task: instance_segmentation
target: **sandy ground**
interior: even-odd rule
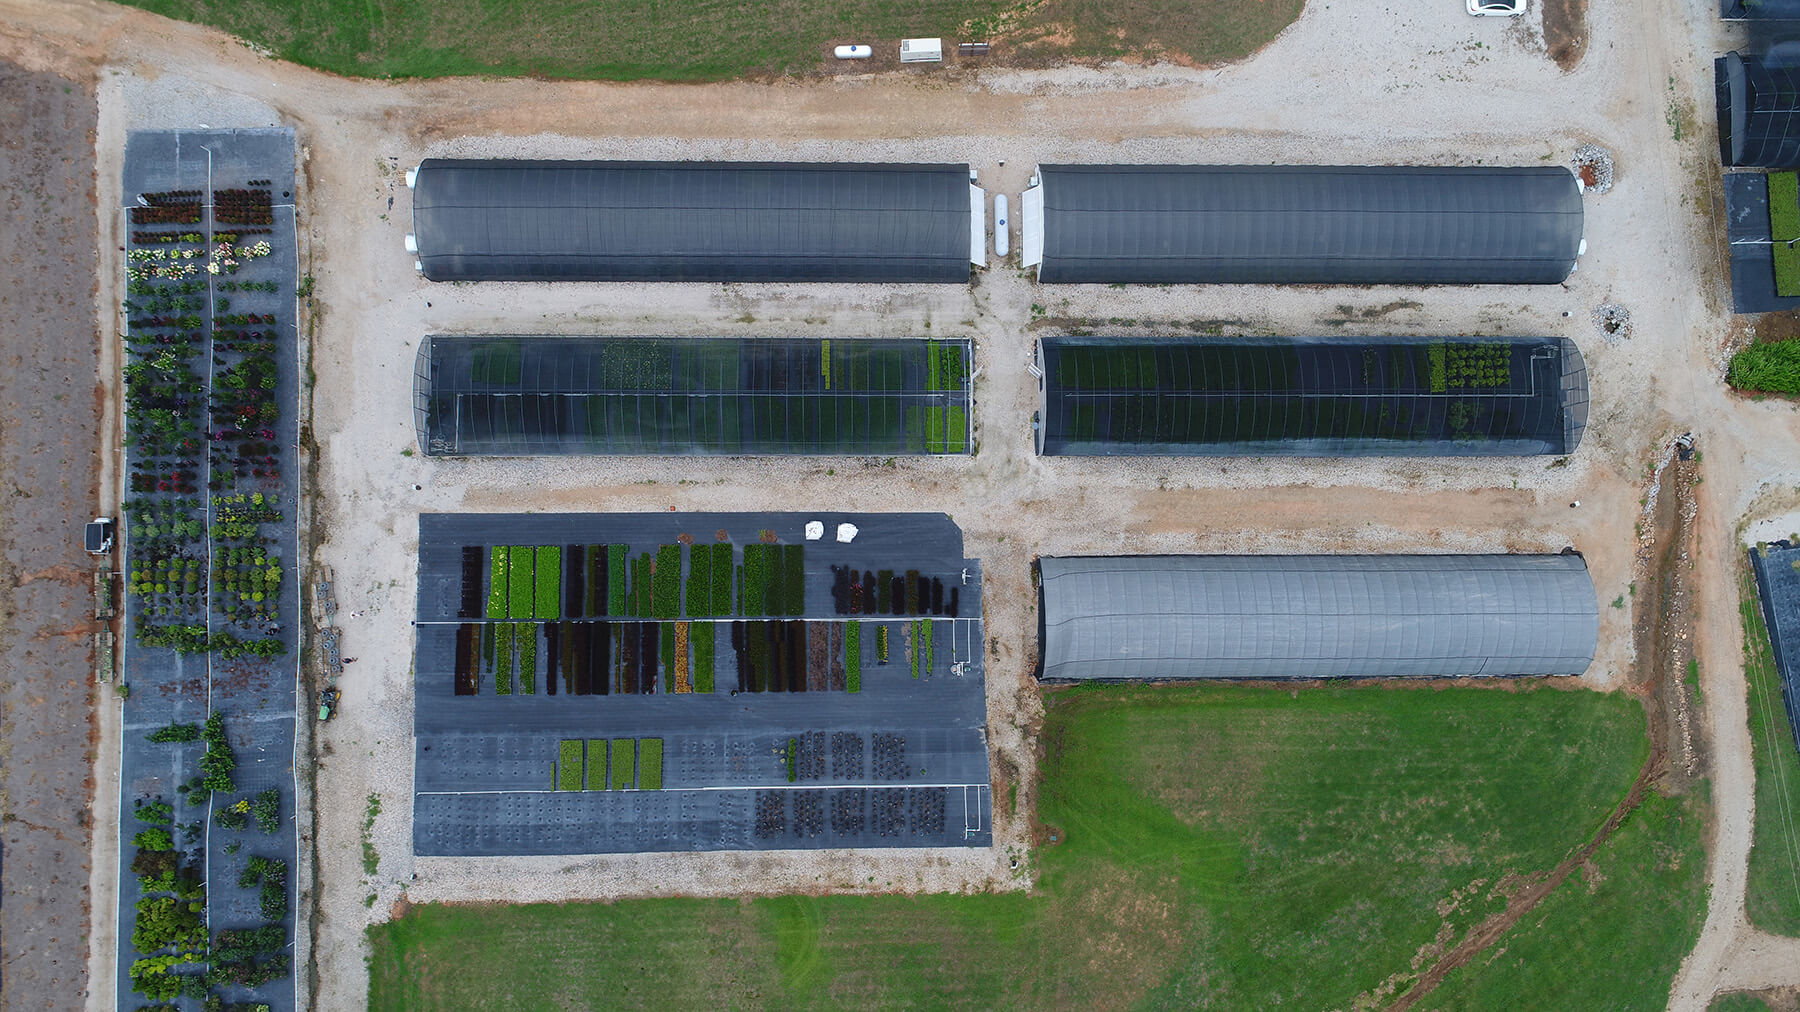
[[[1800,422],[1790,405],[1733,399],[1719,381],[1728,345],[1745,336],[1728,317],[1707,60],[1733,42],[1704,5],[1592,3],[1589,55],[1568,75],[1548,60],[1534,20],[1468,19],[1456,3],[1393,7],[1316,3],[1275,43],[1242,65],[1204,70],[1129,67],[705,86],[557,84],[524,81],[348,82],[282,65],[204,30],[92,3],[0,0],[0,58],[99,78],[101,191],[113,186],[127,126],[295,124],[305,151],[302,232],[316,285],[312,432],[318,446],[316,561],[334,567],[349,668],[342,715],[322,730],[317,778],[317,1006],[357,1008],[366,994],[364,927],[398,900],[561,898],[809,889],[990,889],[1028,884],[1023,820],[999,811],[994,851],[629,856],[574,860],[414,860],[410,853],[410,674],[416,516],[421,510],[905,509],[950,511],[989,578],[989,714],[996,769],[1016,772],[1023,806],[1033,798],[1034,615],[1027,563],[1041,553],[1167,551],[1584,551],[1603,602],[1628,590],[1648,470],[1675,433],[1694,431],[1704,454],[1698,591],[1708,759],[1717,809],[1708,927],[1677,982],[1672,1007],[1701,1009],[1716,989],[1800,984],[1800,961],[1748,927],[1742,905],[1753,802],[1731,564],[1739,521],[1795,510],[1779,494],[1800,486]],[[969,160],[990,190],[1017,195],[1037,161],[1562,163],[1589,141],[1616,153],[1615,189],[1587,200],[1589,255],[1560,288],[1043,288],[998,263],[974,286],[692,285],[429,285],[401,249],[409,208],[400,172],[426,155]],[[1034,337],[1077,323],[1105,333],[1181,333],[1196,320],[1248,333],[1552,334],[1575,338],[1588,358],[1594,397],[1587,440],[1564,468],[1545,461],[1057,461],[1034,457],[1027,428],[1036,388],[1026,369]],[[491,331],[612,334],[974,337],[979,453],[966,460],[900,462],[707,460],[429,461],[403,453],[413,445],[408,386],[422,334]],[[1603,609],[1601,652],[1588,677],[1597,687],[1618,687],[1634,662],[1629,606]],[[1632,337],[1604,342],[1588,316],[1603,301],[1630,308]],[[362,874],[362,818],[370,791],[384,800],[372,834],[380,870]]]

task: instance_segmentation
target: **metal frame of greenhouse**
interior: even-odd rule
[[[1041,165],[1022,197],[1022,267],[1038,266],[1038,280],[1045,283],[1391,284],[1561,284],[1585,248],[1580,182],[1565,167],[1277,166],[1138,165]]]
[[[968,164],[767,163],[480,160],[427,159],[406,174],[413,201],[413,231],[405,240],[419,270],[431,281],[613,281],[969,283],[971,266],[986,266],[985,196]]]
[[[1204,556],[1048,557],[1039,560],[1041,677],[1047,680],[1290,679],[1361,677],[1578,676],[1591,665],[1598,639],[1598,604],[1585,561],[1567,550],[1561,555]]]
[[[842,455],[965,454],[971,445],[971,344],[968,340],[661,338],[435,335],[424,338],[416,358],[413,397],[419,445],[428,456],[511,456],[591,454]]]
[[[1564,338],[1044,338],[1038,343],[1039,407],[1034,427],[1040,455],[1211,456],[1466,456],[1567,455],[1577,450],[1586,426],[1589,398],[1586,364],[1574,341]]]

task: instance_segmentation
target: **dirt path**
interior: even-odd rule
[[[1469,19],[1457,5],[1314,5],[1267,51],[1230,69],[1107,68],[688,87],[499,81],[349,82],[274,62],[212,32],[89,1],[0,0],[0,57],[101,82],[100,187],[114,187],[124,129],[141,126],[294,124],[305,150],[306,233],[318,286],[313,432],[318,442],[317,559],[336,569],[347,650],[361,659],[346,680],[346,709],[321,731],[317,810],[319,1007],[356,1008],[366,996],[363,929],[398,899],[551,898],[831,888],[1002,889],[1029,883],[1024,821],[999,812],[992,854],[731,858],[709,856],[496,862],[415,860],[410,853],[410,616],[416,515],[421,509],[761,509],[774,500],[860,509],[948,509],[989,576],[989,720],[996,767],[1017,776],[1022,806],[1033,798],[1035,602],[1027,576],[1033,555],[1077,552],[1583,550],[1603,601],[1630,595],[1644,473],[1674,433],[1693,429],[1705,453],[1695,591],[1705,708],[1688,721],[1718,804],[1708,925],[1677,986],[1678,1006],[1697,1008],[1725,980],[1780,978],[1779,951],[1748,933],[1741,912],[1751,779],[1737,650],[1730,530],[1766,485],[1800,485],[1795,410],[1729,398],[1718,380],[1729,324],[1723,307],[1705,59],[1720,46],[1711,12],[1664,0],[1653,10],[1598,4],[1585,13],[1594,46],[1564,74],[1534,20]],[[1590,251],[1567,285],[1523,292],[1491,289],[1049,288],[996,264],[973,286],[431,286],[418,279],[401,247],[408,215],[399,170],[426,155],[971,161],[990,190],[1016,194],[1040,160],[1556,163],[1590,141],[1619,156],[1615,190],[1587,202]],[[1540,461],[1057,461],[1034,456],[1028,424],[1038,391],[1027,369],[1035,317],[1083,321],[1101,332],[1174,333],[1191,321],[1222,321],[1227,333],[1558,334],[1580,341],[1595,384],[1587,441],[1563,468]],[[900,463],[648,460],[427,462],[414,456],[405,387],[420,334],[522,328],[573,333],[804,336],[943,334],[977,340],[979,454],[967,460]],[[1639,662],[1631,603],[1602,610],[1601,650],[1587,681],[1598,687],[1626,686]],[[1609,300],[1633,311],[1634,336],[1609,344],[1587,322],[1590,309]],[[362,873],[363,810],[371,789],[385,798],[370,837],[380,872]],[[1319,54],[1357,51],[1362,88],[1345,89],[1341,62]]]
[[[0,208],[0,437],[0,665],[7,674],[0,682],[0,870],[6,898],[0,906],[0,1007],[80,1009],[88,980],[91,801],[94,795],[95,712],[93,563],[80,548],[82,526],[96,510],[97,358],[93,309],[96,262],[90,161],[96,106],[90,81],[23,69],[0,61]]]

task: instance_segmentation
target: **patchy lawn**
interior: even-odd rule
[[[1204,63],[1241,58],[1265,45],[1300,14],[1304,0],[1028,0],[1019,4],[980,0],[801,0],[765,6],[715,0],[437,0],[124,0],[127,4],[175,18],[214,26],[263,46],[287,60],[350,76],[432,77],[483,74],[585,79],[717,80],[752,74],[808,73],[827,66],[831,44],[854,41],[877,44],[878,64],[890,64],[901,37],[942,35],[952,60],[955,42],[988,39],[999,43],[983,62],[1041,63],[1070,58],[1159,58]]]
[[[1431,687],[1271,689],[1231,686],[1081,687],[1047,694],[1040,816],[1063,842],[1035,852],[1040,884],[1032,894],[635,901],[499,907],[424,906],[372,930],[371,1009],[631,1007],[1122,1007],[1143,1004],[1209,1008],[1348,1007],[1361,995],[1403,991],[1444,944],[1501,907],[1515,877],[1543,873],[1592,836],[1628,788],[1648,752],[1642,708],[1628,697],[1527,686],[1518,691]],[[1700,819],[1685,802],[1653,796],[1576,876],[1482,957],[1426,998],[1433,1007],[1485,1007],[1502,992],[1518,1007],[1594,1007],[1602,987],[1663,996],[1701,912]],[[1542,948],[1525,974],[1511,963]]]

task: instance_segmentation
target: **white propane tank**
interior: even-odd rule
[[[994,249],[997,256],[1004,258],[1009,254],[1010,244],[1008,217],[1008,197],[1004,194],[996,194],[994,198],[995,229],[994,240]]]
[[[840,60],[867,59],[872,57],[872,47],[868,45],[853,44],[851,45],[839,45],[834,48],[834,57]]]

